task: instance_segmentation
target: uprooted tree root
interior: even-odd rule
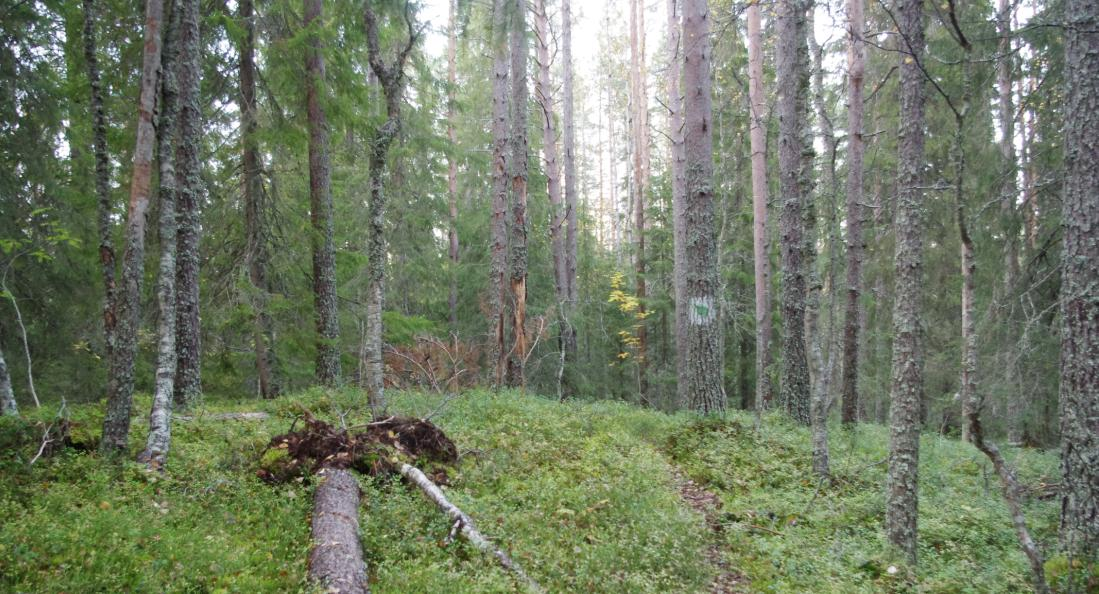
[[[302,418],[305,426],[299,430],[272,437],[257,473],[260,478],[271,483],[282,483],[303,476],[312,475],[323,468],[352,469],[368,475],[397,475],[404,461],[423,461],[447,464],[455,463],[459,457],[456,446],[439,428],[429,421],[415,418],[393,416],[361,426],[359,431],[339,429],[307,413]]]

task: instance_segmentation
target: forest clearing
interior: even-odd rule
[[[0,518],[0,590],[16,592],[942,592],[1099,593],[1099,0],[79,0],[0,0]]]

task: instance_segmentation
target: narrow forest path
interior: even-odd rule
[[[708,591],[712,594],[728,594],[749,592],[746,579],[732,567],[724,553],[722,542],[722,528],[718,516],[721,502],[716,494],[693,481],[678,467],[669,460],[673,480],[680,497],[689,507],[703,516],[708,535],[705,556],[710,564],[718,572],[711,582]]]

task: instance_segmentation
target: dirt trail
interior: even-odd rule
[[[726,559],[722,549],[721,538],[722,527],[717,516],[722,503],[715,494],[696,483],[673,465],[672,476],[680,496],[691,509],[703,515],[709,534],[705,555],[710,564],[717,570],[717,574],[712,581],[707,591],[713,594],[731,594],[748,592],[747,583],[744,577],[733,568]]]

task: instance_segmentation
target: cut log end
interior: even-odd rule
[[[359,538],[358,511],[360,496],[359,486],[351,472],[345,469],[326,468],[319,473],[320,481],[315,490],[312,524],[313,547],[309,559],[309,574],[311,579],[324,586],[329,593],[348,594],[365,594],[369,592],[366,567]]]

